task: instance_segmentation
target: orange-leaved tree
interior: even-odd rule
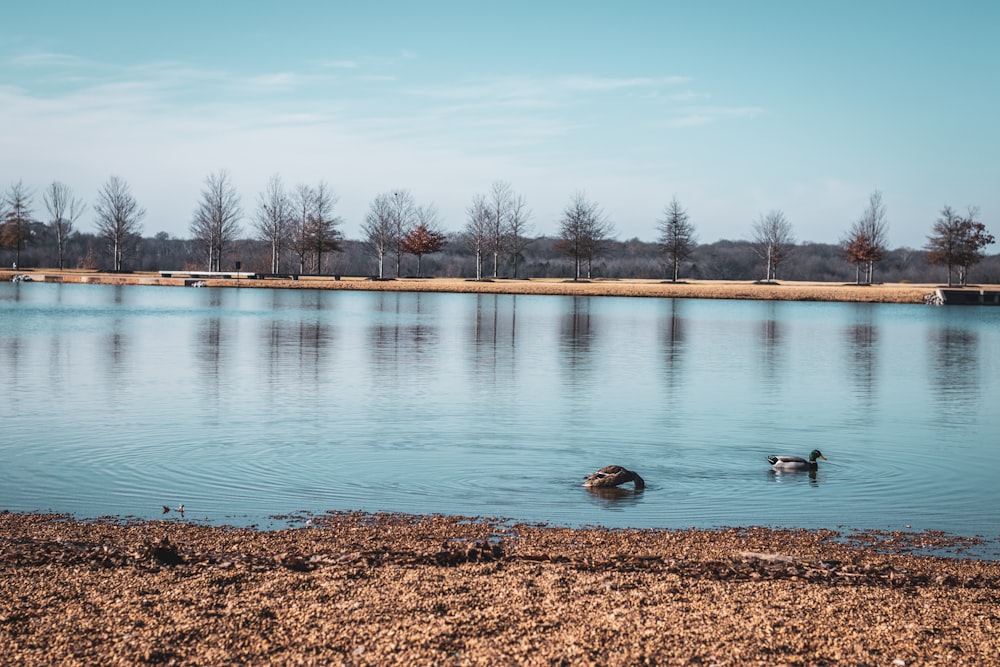
[[[421,259],[423,255],[440,251],[447,242],[447,235],[422,222],[406,234],[401,245],[403,252],[417,256],[417,277],[421,277]]]

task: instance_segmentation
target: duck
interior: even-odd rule
[[[768,461],[774,470],[783,471],[815,471],[818,467],[818,459],[828,460],[818,449],[814,449],[810,454],[808,460],[797,456],[769,456]]]
[[[601,468],[593,473],[585,477],[585,481],[583,486],[590,488],[614,488],[626,483],[633,482],[635,491],[644,490],[644,481],[641,476],[635,472],[618,465],[610,465]]]

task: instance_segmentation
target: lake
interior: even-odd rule
[[[1000,308],[868,304],[261,289],[235,289],[0,283],[0,378],[3,382],[0,509],[158,518],[164,505],[185,505],[185,520],[267,527],[284,525],[276,516],[302,511],[353,510],[497,517],[570,526],[701,528],[744,525],[847,529],[937,529],[964,536],[1000,537]],[[612,462],[638,471],[648,483],[642,494],[598,495],[581,487],[584,475]],[[806,455],[816,447],[827,457],[816,473],[773,473],[765,458],[770,454]]]

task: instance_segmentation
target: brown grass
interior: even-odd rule
[[[687,281],[675,284],[659,280],[635,279],[576,281],[554,278],[522,280],[503,279],[478,281],[459,278],[406,278],[387,280],[375,280],[359,277],[344,277],[339,280],[327,277],[302,276],[299,280],[276,279],[256,280],[215,279],[206,281],[207,285],[216,287],[265,288],[302,288],[348,290],[523,294],[679,298],[740,299],[799,301],[828,301],[886,303],[924,303],[924,298],[942,285],[893,283],[864,286],[841,283],[782,281],[776,284],[760,284],[750,281]],[[184,286],[187,281],[183,278],[162,278],[156,273],[115,274],[74,270],[60,271],[38,269],[24,272],[0,271],[0,280],[8,280],[17,273],[28,273],[35,281],[79,283]],[[1000,286],[978,286],[974,289],[1000,289]]]

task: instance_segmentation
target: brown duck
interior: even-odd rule
[[[583,486],[591,488],[613,488],[630,482],[634,482],[634,489],[638,491],[644,489],[644,480],[636,473],[621,466],[615,465],[606,466],[587,476]]]

